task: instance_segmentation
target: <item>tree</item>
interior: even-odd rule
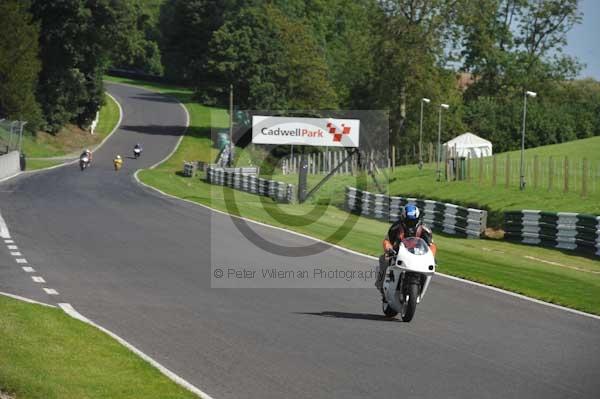
[[[130,4],[125,14],[123,24],[129,27],[115,44],[111,58],[113,66],[120,68],[131,69],[145,73],[156,75],[162,75],[164,71],[161,61],[161,56],[157,40],[158,36],[157,16],[151,14],[139,0],[128,0]]]
[[[73,122],[86,127],[93,119],[103,100],[102,77],[109,63],[114,46],[132,28],[128,24],[131,4],[123,1],[118,2],[110,0],[57,0],[48,2],[44,0],[32,0],[30,8],[35,20],[40,23],[40,56],[42,65],[37,92],[37,97],[42,107],[46,123],[45,129],[54,133],[67,122]]]
[[[222,83],[221,87],[226,90],[229,82],[234,84],[236,90],[238,102],[242,107],[257,109],[317,109],[337,107],[337,96],[328,78],[328,70],[324,55],[307,29],[303,20],[292,20],[274,5],[263,5],[243,9],[214,33],[210,46],[208,65],[211,78]],[[196,85],[199,92],[207,88],[202,85]],[[227,93],[222,90],[216,94],[221,97]]]
[[[159,23],[161,35],[160,47],[162,54],[162,62],[165,67],[165,75],[178,81],[189,82],[202,79],[206,71],[209,46],[213,33],[224,23],[224,15],[231,6],[232,2],[225,0],[168,0],[161,6],[160,19]]]
[[[442,101],[451,103],[453,110],[444,117],[447,122],[449,117],[455,117],[450,126],[458,125],[458,114],[456,105],[460,103],[460,94],[456,89],[456,79],[455,74],[445,68],[447,58],[446,49],[451,44],[451,40],[457,27],[457,17],[458,1],[444,0],[420,1],[400,0],[381,1],[382,12],[379,26],[382,32],[375,55],[376,59],[376,75],[378,79],[377,90],[378,105],[389,109],[391,113],[392,140],[399,143],[416,136],[415,124],[407,124],[407,115],[411,115],[410,120],[414,123],[418,118],[421,97],[435,98],[438,103]]]
[[[38,48],[39,28],[33,21],[24,2],[17,0],[6,0],[0,3],[0,48],[0,116],[15,119],[28,121],[28,127],[34,129],[40,123],[41,112],[35,97],[35,89],[40,68],[40,63],[38,59]]]
[[[581,19],[577,8],[578,0],[482,0],[478,2],[466,2],[461,24],[465,32],[463,43],[464,69],[475,74],[477,83],[473,85],[467,95],[468,99],[482,95],[509,95],[513,90],[522,93],[525,87],[530,90],[541,88],[545,83],[575,77],[581,66],[572,58],[561,53],[566,41],[566,34]]]

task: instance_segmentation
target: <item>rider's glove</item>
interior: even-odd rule
[[[388,257],[392,257],[396,255],[396,251],[392,248],[388,248],[387,250],[386,248],[386,254]]]

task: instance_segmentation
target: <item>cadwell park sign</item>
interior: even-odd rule
[[[295,117],[284,117],[258,116],[254,115],[252,121],[252,142],[256,144],[299,145],[336,147],[359,147],[359,135],[360,121],[356,119],[309,118]]]

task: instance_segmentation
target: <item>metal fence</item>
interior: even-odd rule
[[[585,158],[573,157],[554,157],[550,156],[544,157],[536,155],[527,157],[524,164],[524,177],[527,185],[525,189],[538,189],[557,192],[573,192],[585,197],[589,194],[600,192],[600,161],[589,160]],[[483,185],[506,187],[519,187],[520,159],[516,154],[499,154],[491,157],[472,159],[466,159],[462,165],[466,169],[461,173],[464,179]]]
[[[0,154],[5,154],[12,151],[21,151],[22,140],[23,130],[23,126],[27,123],[20,121],[13,121],[2,119],[0,119]]]
[[[351,174],[374,170],[378,168],[388,168],[392,166],[390,157],[388,152],[378,152],[374,151],[360,151],[360,157],[356,154],[346,162],[337,170],[336,174]],[[328,174],[339,164],[351,154],[350,150],[343,149],[327,150],[320,152],[314,152],[306,154],[307,166],[307,170],[308,174]],[[298,173],[301,163],[302,154],[294,154],[283,159],[281,165],[283,174],[294,174]]]

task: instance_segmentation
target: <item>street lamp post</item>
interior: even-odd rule
[[[438,127],[438,133],[437,154],[437,181],[441,181],[441,171],[440,167],[441,157],[441,135],[442,109],[448,109],[450,105],[446,104],[440,104],[439,110]]]
[[[520,190],[524,190],[525,186],[524,169],[524,158],[525,136],[526,121],[527,105],[527,97],[535,98],[537,95],[537,93],[530,91],[526,91],[524,95],[524,105],[523,114],[522,129],[521,146],[520,169],[520,181],[519,186]]]
[[[422,152],[422,148],[423,116],[423,107],[425,103],[428,104],[430,103],[430,99],[426,98],[422,98],[421,101],[420,125],[419,140],[419,169],[422,169],[423,165]]]

